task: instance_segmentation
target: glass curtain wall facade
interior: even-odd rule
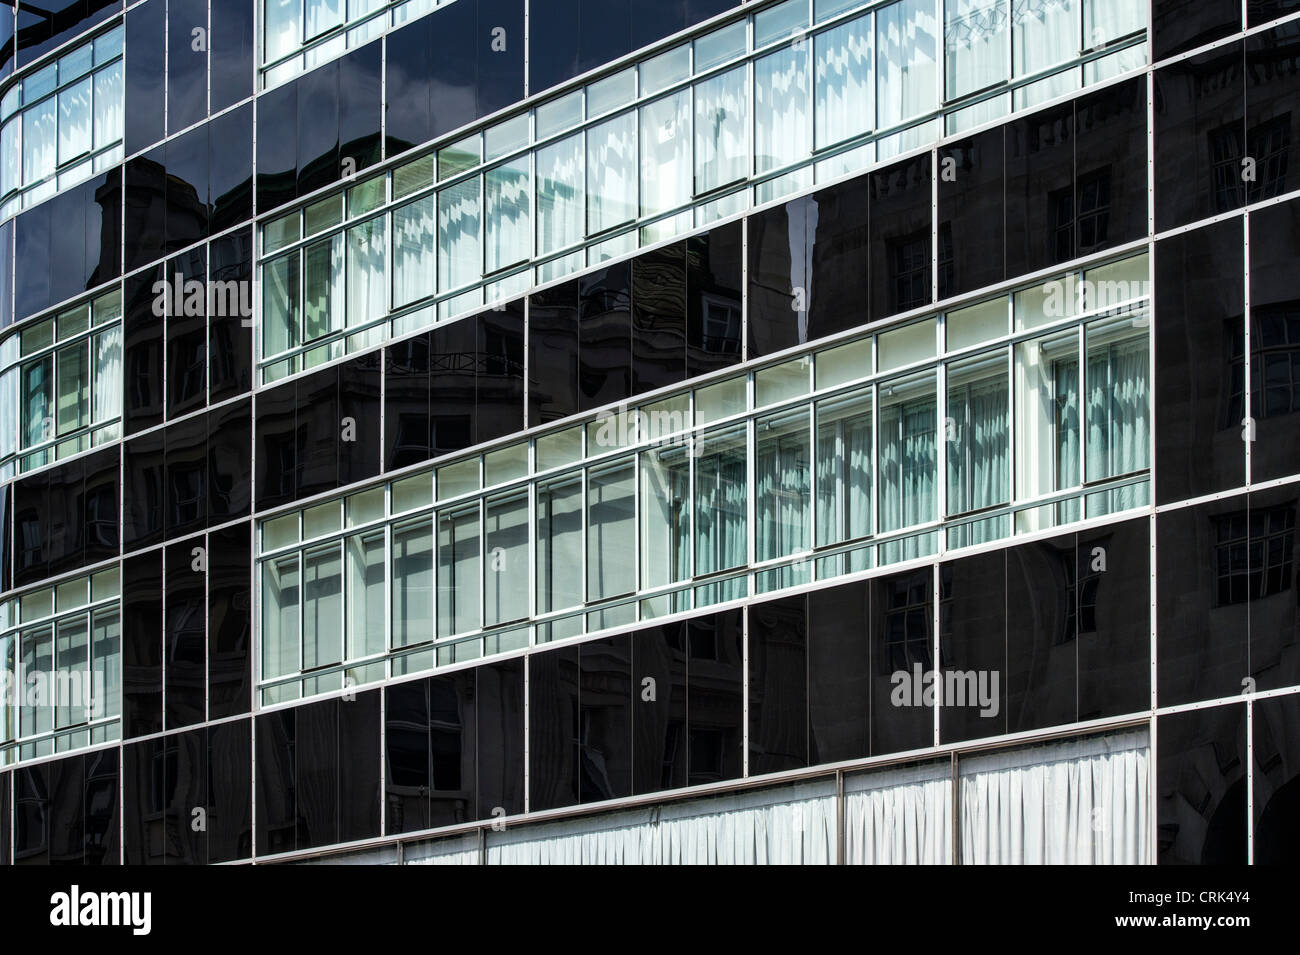
[[[0,187],[0,863],[119,864],[251,862],[996,864],[1281,862],[1294,858],[1300,740],[1297,590],[1300,275],[1300,14],[1277,4],[1189,5],[1171,0],[677,0],[659,5],[575,0],[243,0],[142,0],[63,13],[39,30],[1,6]]]

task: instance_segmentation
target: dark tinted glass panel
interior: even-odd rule
[[[207,730],[200,728],[164,738],[162,748],[165,755],[163,818],[165,833],[165,865],[202,865],[208,863],[208,834],[202,827],[196,831],[194,809],[208,806],[207,788],[211,773],[208,759]]]
[[[119,777],[119,749],[109,749],[85,755],[84,836],[84,861],[86,865],[116,865],[120,863]],[[4,841],[0,838],[0,860],[4,860]],[[0,792],[0,810],[5,796]],[[6,811],[2,817],[9,817]]]
[[[77,37],[95,25],[109,18],[122,9],[122,0],[56,0],[41,4],[25,2],[19,4],[17,40],[20,65],[30,64],[38,57]]]
[[[188,246],[208,235],[209,191],[209,157],[208,128],[204,126],[192,130],[166,143],[166,168],[165,191],[166,213],[166,249],[171,251]]]
[[[14,485],[14,578],[16,587],[37,582],[48,576],[48,556],[50,548],[48,518],[50,507],[48,473],[41,473],[18,482]]]
[[[248,858],[252,851],[252,777],[251,720],[246,720],[207,727],[210,774],[207,793],[209,809],[208,816],[208,841],[209,863],[216,863]]]
[[[579,362],[578,283],[574,281],[539,292],[530,297],[529,312],[529,424],[533,426],[561,419],[578,411],[578,370]]]
[[[436,137],[473,121],[476,117],[477,55],[477,5],[453,3],[437,10],[429,16],[430,36],[432,48],[432,135]]]
[[[875,319],[926,305],[932,301],[931,176],[930,154],[925,154],[870,174],[871,194],[870,223],[871,245],[870,291],[871,317]],[[861,295],[861,276],[841,274],[834,277],[846,287],[840,299],[847,308],[855,293]],[[860,236],[865,226],[856,220],[851,226]],[[843,327],[850,327],[857,322],[849,322]]]
[[[1072,722],[1076,719],[1078,658],[1075,588],[1077,579],[1075,539],[1073,535],[1022,545],[1007,550],[1007,732],[1019,732]]]
[[[217,232],[249,219],[252,213],[252,187],[253,125],[251,104],[212,119],[208,127],[209,139],[209,196],[212,232]],[[226,310],[226,316],[234,313],[230,310]]]
[[[166,429],[166,473],[164,529],[168,536],[177,536],[202,529],[206,525],[207,486],[207,415],[198,415],[171,425]]]
[[[1156,436],[1156,497],[1159,504],[1221,491],[1245,483],[1242,420],[1244,416],[1243,232],[1241,220],[1230,220],[1157,242],[1155,264],[1155,342],[1157,369],[1153,409],[1161,424]]]
[[[128,865],[146,865],[161,864],[165,847],[165,835],[160,817],[166,771],[162,739],[154,739],[122,746],[124,803],[123,834],[123,862]]]
[[[467,822],[475,816],[476,747],[476,674],[474,670],[465,670],[425,680],[428,694],[427,750],[428,780],[427,786],[429,827]]]
[[[581,20],[582,0],[554,0],[549,4],[547,16],[535,19],[530,24],[529,49],[529,87],[534,92],[541,91],[578,75],[581,40]]]
[[[503,813],[510,815],[522,812],[524,803],[524,660],[518,658],[478,667],[476,671],[477,740],[478,752],[477,818],[484,819]]]
[[[1241,29],[1242,4],[1236,0],[1152,0],[1152,42],[1155,59],[1158,61],[1236,32]]]
[[[580,27],[579,57],[578,72],[582,74],[631,51],[631,13],[629,0],[582,0],[579,5]]]
[[[475,443],[476,425],[476,392],[477,336],[476,322],[469,320],[461,320],[434,330],[430,336],[430,364],[431,370],[429,394],[430,420],[430,451],[436,456],[465,448]]]
[[[581,802],[592,802],[629,796],[633,790],[633,722],[631,636],[625,635],[582,644],[579,648],[580,664],[578,757],[579,786]]]
[[[433,138],[431,90],[432,56],[430,33],[430,20],[426,18],[392,32],[386,39],[385,82],[388,92],[385,117],[388,155],[392,156]]]
[[[168,147],[163,145],[128,161],[125,167],[124,244],[125,268],[129,270],[139,268],[156,261],[165,254],[168,221],[173,218],[179,233],[182,215],[169,216],[167,204],[169,197],[181,201],[180,186],[168,190],[166,162]],[[190,195],[190,213],[194,211],[195,195]]]
[[[207,114],[207,43],[195,44],[192,32],[196,27],[202,29],[206,38],[208,26],[208,5],[206,0],[167,0],[167,121],[169,133],[184,129],[204,119]]]
[[[816,764],[863,758],[869,755],[870,673],[870,643],[867,623],[870,619],[870,587],[864,581],[820,591],[808,603],[808,645],[809,763]]]
[[[338,841],[347,842],[376,837],[380,831],[382,764],[380,750],[380,692],[373,691],[338,701],[338,758],[339,826]]]
[[[0,587],[8,588],[14,586],[13,579],[13,512],[11,492],[9,488],[0,489]]]
[[[125,66],[125,153],[129,155],[163,138],[165,109],[165,85],[158,80],[165,75],[164,60],[165,0],[148,0],[127,13],[125,44],[131,52]]]
[[[162,723],[162,631],[162,555],[160,550],[126,559],[122,565],[122,628],[123,736],[127,739],[162,731]]]
[[[1300,274],[1295,267],[1300,258],[1300,201],[1292,201],[1250,214],[1251,390],[1251,415],[1256,421],[1256,440],[1251,447],[1251,476],[1255,483],[1286,476],[1299,470],[1295,450],[1300,442]]]
[[[256,450],[256,503],[259,508],[268,508],[294,500],[296,457],[296,443],[294,438],[296,394],[294,382],[258,393],[255,406]]]
[[[165,549],[164,564],[166,595],[164,611],[164,718],[166,728],[171,729],[201,722],[205,717],[206,669],[206,540],[200,536],[170,545]]]
[[[1247,859],[1247,806],[1245,705],[1231,705],[1162,716],[1157,719],[1158,857],[1160,864],[1244,864]]]
[[[639,631],[632,637],[634,710],[633,722],[634,792],[638,794],[686,786],[687,770],[687,681],[686,624],[676,623]]]
[[[1006,705],[1007,650],[1006,551],[998,551],[957,560],[940,566],[940,644],[942,687],[940,722],[941,741],[946,743],[1004,734],[1007,726]]]
[[[298,83],[289,82],[266,93],[258,98],[257,119],[257,202],[259,209],[271,209],[293,199],[297,193],[297,175],[298,145],[296,136],[286,134],[291,130],[296,130],[298,110]]]
[[[580,281],[579,370],[580,410],[587,410],[627,398],[631,392],[631,365],[630,264],[625,262],[587,274]]]
[[[206,288],[206,250],[200,247],[187,254],[168,261],[166,271],[171,292],[167,297],[166,342],[167,385],[166,390],[167,418],[174,418],[204,406],[207,396],[207,310],[205,298],[201,290]],[[187,289],[194,293],[182,297]]]
[[[807,597],[799,596],[751,605],[749,609],[749,773],[756,775],[805,767],[808,763],[808,671]]]
[[[47,532],[45,536],[47,546],[48,570],[50,574],[59,574],[76,568],[82,561],[82,549],[78,537],[84,480],[81,461],[77,460],[51,469],[48,473],[50,510],[46,517]]]
[[[297,833],[296,848],[301,849],[326,845],[338,841],[340,796],[339,789],[339,706],[337,698],[298,707],[295,712],[296,720],[294,747],[294,776],[297,799]]]
[[[632,48],[637,49],[680,31],[686,27],[686,0],[630,0],[632,39]]]
[[[50,251],[50,214],[54,203],[44,203],[18,216],[15,221],[15,250],[16,260],[24,263],[24,268],[16,270],[14,314],[18,320],[43,310],[51,304],[49,255]]]
[[[813,197],[802,197],[748,217],[748,358],[760,357],[807,341],[808,295],[812,277],[808,265],[812,251],[808,246],[814,237],[816,212]]]
[[[427,332],[385,348],[384,389],[385,447],[387,469],[397,469],[426,459],[430,456],[429,447],[430,429],[429,406],[430,363],[429,338]]]
[[[84,187],[77,187],[58,195],[47,203],[51,223],[49,254],[50,288],[50,303],[57,302],[83,291],[88,270],[85,257],[86,245],[86,192]]]
[[[163,269],[159,267],[128,278],[124,284],[124,349],[123,372],[124,401],[123,406],[124,430],[128,435],[162,422],[163,413],[164,318],[155,313],[154,283],[162,280]]]
[[[529,806],[533,811],[565,807],[579,802],[579,670],[578,648],[569,646],[529,657]]]
[[[688,785],[697,785],[741,777],[743,769],[744,705],[743,624],[741,611],[734,610],[696,618],[687,622],[688,680]]]
[[[126,548],[131,549],[159,542],[163,535],[166,479],[163,431],[156,431],[125,442],[124,450],[123,542]]]
[[[1145,78],[1137,78],[1081,98],[1076,104],[1075,250],[1077,255],[1085,255],[1141,237],[1147,233],[1147,88]]]
[[[1293,22],[1252,37],[1246,43],[1247,117],[1246,153],[1255,162],[1254,179],[1245,183],[1247,201],[1252,203],[1271,198],[1296,189],[1300,178],[1296,163],[1300,156],[1300,110],[1296,107],[1300,99],[1300,28]]]
[[[1078,641],[1078,719],[1082,721],[1115,716],[1147,709],[1150,704],[1150,523],[1144,518],[1078,534],[1076,605]]]
[[[870,177],[859,177],[815,194],[813,199],[815,236],[811,251],[813,271],[808,304],[810,312],[808,338],[815,339],[866,323],[866,295],[870,263],[868,206],[871,183]],[[925,210],[923,230],[929,232],[930,214]],[[909,216],[907,226],[921,223],[915,216]],[[890,206],[887,200],[883,205],[887,223]],[[930,258],[924,254],[924,267],[928,273]],[[926,294],[927,302],[929,288],[927,279]]]
[[[75,278],[82,281],[82,288],[91,288],[120,275],[122,250],[120,234],[122,219],[122,173],[120,168],[114,168],[103,175],[92,179],[81,187],[86,215],[85,238],[85,271]]]
[[[1247,676],[1247,598],[1245,582],[1249,575],[1246,530],[1248,520],[1246,498],[1242,496],[1161,513],[1156,521],[1157,565],[1158,702],[1164,706],[1229,696],[1242,691],[1242,680]]]
[[[13,286],[11,269],[0,269],[0,328],[6,328],[11,325],[14,319]],[[12,261],[14,246],[14,222],[0,223],[0,261]],[[4,11],[0,10],[0,24],[5,21]]]
[[[251,596],[250,577],[250,524],[241,524],[210,533],[207,540],[207,622],[208,630],[207,667],[209,719],[218,719],[247,712],[250,705]]]
[[[380,159],[382,144],[381,130],[382,118],[382,43],[373,42],[359,50],[350,53],[339,61],[339,140],[341,156],[354,160],[357,169],[363,169]]]
[[[350,360],[338,367],[340,428],[342,438],[339,444],[338,484],[344,486],[379,474],[382,430],[377,426],[381,415],[380,396],[382,376],[379,353],[371,353]]]
[[[477,115],[484,116],[505,108],[521,99],[524,93],[524,69],[525,53],[524,30],[524,0],[481,0],[478,4]],[[534,18],[534,23],[543,18]]]
[[[1252,732],[1254,831],[1254,860],[1256,864],[1277,865],[1292,862],[1300,849],[1300,737],[1300,695],[1261,700],[1254,703]]]
[[[1257,689],[1270,690],[1300,684],[1300,605],[1297,600],[1297,580],[1295,536],[1298,509],[1300,505],[1300,487],[1292,484],[1266,491],[1254,491],[1249,496],[1249,535],[1247,543],[1247,576],[1244,583],[1249,602],[1250,668]]]
[[[118,513],[120,451],[114,447],[84,459],[85,487],[81,516],[82,522],[81,538],[84,542],[84,559],[87,564],[93,564],[117,555],[120,541]]]
[[[1300,10],[1300,0],[1247,0],[1248,27],[1255,27],[1274,19]]]
[[[11,824],[12,820],[11,779],[11,774],[7,773],[0,776],[0,820],[5,821],[0,827],[0,865],[12,865],[11,848]],[[7,23],[8,19],[4,11],[0,11],[0,23]]]
[[[84,756],[78,755],[51,762],[46,769],[50,796],[48,808],[49,864],[54,865],[82,865],[84,861]]]
[[[938,188],[939,250],[939,294],[941,298],[958,295],[1005,279],[1005,260],[1004,133],[1000,127],[939,149]]]
[[[301,76],[295,82],[298,89],[297,102],[297,129],[298,145],[297,194],[303,195],[336,181],[341,174],[339,130],[339,61],[334,61]]]
[[[741,312],[743,277],[743,222],[737,222],[688,239],[686,243],[687,271],[687,341],[686,358],[688,379],[741,361],[743,347]]]
[[[679,383],[686,377],[686,300],[687,293],[685,241],[642,254],[632,261],[633,347],[633,393],[638,394]]]
[[[251,486],[251,462],[249,452],[251,445],[251,431],[250,400],[246,398],[208,413],[207,467],[208,523],[215,523],[248,514]]]
[[[1075,255],[1075,234],[1074,105],[1067,104],[1040,112],[1005,125],[1007,240],[1007,276],[1017,276],[1068,260]]]
[[[14,799],[13,822],[13,864],[18,865],[49,865],[50,792],[48,782],[49,768],[48,763],[17,770],[13,774]]]
[[[14,65],[15,43],[15,13],[7,8],[0,10],[0,77],[7,79],[12,72]],[[0,847],[6,846],[7,833],[0,836]],[[7,856],[0,852],[0,860],[7,860]]]
[[[933,706],[925,704],[924,674],[933,667],[933,571],[925,569],[871,581],[871,755],[878,755],[928,746],[933,740]]]
[[[1155,72],[1154,150],[1156,229],[1162,231],[1242,206],[1244,198],[1243,161],[1246,152],[1243,85],[1243,46],[1238,42],[1188,59]]]
[[[296,383],[296,497],[303,497],[329,490],[336,486],[343,423],[338,412],[338,388],[339,368],[335,366],[298,379]]]
[[[478,332],[478,355],[476,381],[476,442],[481,443],[512,434],[524,427],[524,372],[525,338],[524,303],[522,299],[507,305],[501,310],[484,313],[474,323]]]
[[[293,851],[295,847],[298,810],[298,791],[295,784],[294,762],[297,709],[288,709],[257,717],[256,733],[256,842],[259,855]]]
[[[210,36],[210,87],[211,111],[215,113],[252,94],[252,83],[254,39],[255,0],[235,0],[222,3],[219,16],[212,17]]]
[[[422,830],[430,827],[430,793],[432,785],[431,730],[429,711],[429,679],[401,683],[385,689],[385,727],[386,833],[398,833]]]

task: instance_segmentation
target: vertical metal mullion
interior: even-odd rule
[[[951,788],[952,810],[951,830],[952,834],[952,856],[951,865],[962,865],[962,843],[961,816],[962,806],[960,780],[960,762],[958,754],[955,749],[951,754]]]
[[[1247,865],[1255,865],[1255,814],[1254,731],[1254,700],[1248,696],[1246,703],[1246,730],[1247,750],[1246,769],[1247,811],[1247,848],[1248,852]]]

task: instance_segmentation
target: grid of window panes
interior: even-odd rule
[[[262,57],[264,86],[274,85],[336,57],[346,50],[364,45],[382,34],[453,0],[262,0]]]
[[[122,685],[121,632],[118,571],[115,567],[16,596],[0,603],[0,679],[6,682],[0,697],[0,766],[119,738]]]
[[[8,218],[65,188],[121,162],[124,124],[123,29],[120,25],[66,53],[8,87],[0,99],[0,219]]]
[[[123,393],[121,299],[119,288],[26,325],[0,342],[0,404],[14,411],[0,418],[0,476],[19,472],[39,467],[119,438]]]
[[[1147,506],[1150,445],[1148,257],[1145,253],[696,387],[632,409],[610,409],[581,423],[266,520],[261,524],[260,596],[262,701],[270,703],[382,679],[389,655],[396,674],[636,622]]]
[[[743,19],[442,147],[347,190],[267,222],[262,229],[262,380],[270,382],[385,339],[391,330],[396,336],[522,293],[532,287],[805,189],[939,138],[942,77],[937,57],[941,41],[933,0],[901,0],[860,13],[856,3],[817,4],[825,28],[810,35],[808,0],[788,0]],[[999,43],[1008,44],[1051,11],[1078,24],[1054,50],[1005,76],[981,55],[972,65],[949,69],[948,85],[963,102],[1015,85],[1017,110],[1144,64],[1144,22],[1100,12],[1132,7],[1095,0],[1042,0],[1019,11]],[[1089,35],[1103,48],[1119,37],[1118,50],[1080,64],[1082,25],[1099,24]],[[961,42],[973,42],[971,30],[1006,28],[994,9],[986,19],[970,17]],[[981,123],[1009,111],[994,98],[977,103]],[[952,25],[948,63],[966,64]]]

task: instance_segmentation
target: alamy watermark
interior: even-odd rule
[[[914,664],[911,670],[896,670],[891,677],[893,688],[890,699],[895,707],[932,707],[938,704],[947,707],[979,707],[980,717],[996,717],[1000,710],[1000,673],[995,670],[968,671],[951,669],[938,673],[932,669],[925,669],[919,662]]]
[[[78,671],[56,670],[29,670],[20,662],[15,670],[0,670],[0,704],[13,707],[31,707],[86,708],[89,719],[103,718],[106,682],[103,671],[96,669],[86,669]]]
[[[253,299],[252,282],[247,279],[238,279],[203,281],[195,279],[187,280],[178,272],[172,279],[160,279],[152,285],[153,296],[152,311],[155,317],[173,316],[231,318],[251,319],[253,312]]]

